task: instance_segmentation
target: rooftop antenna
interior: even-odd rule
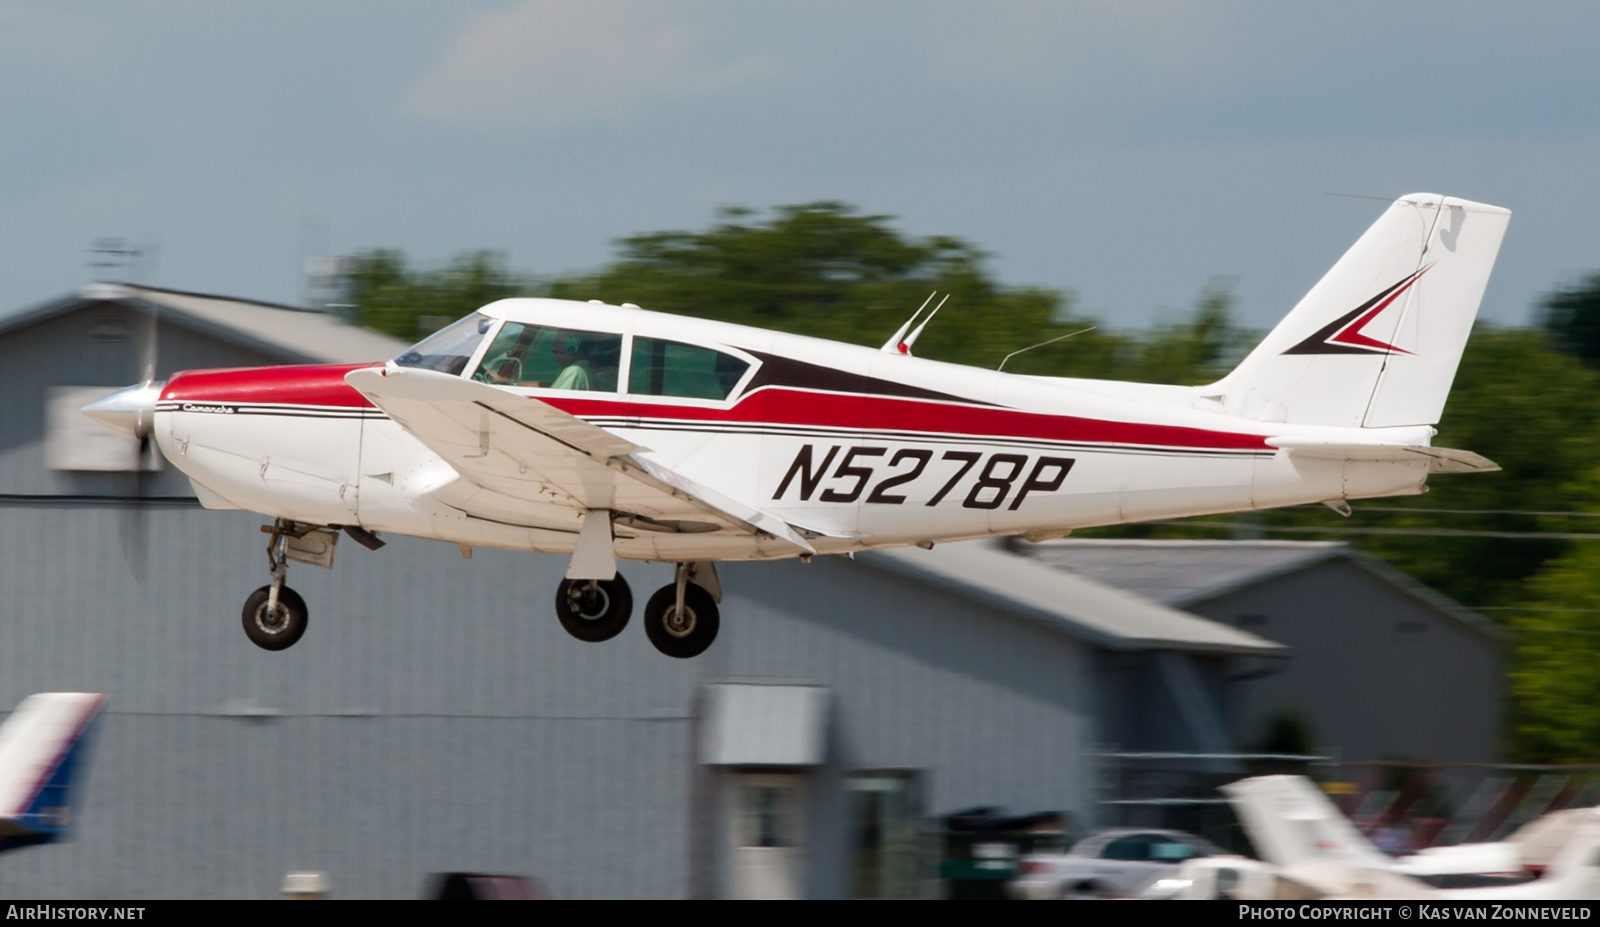
[[[906,333],[938,292],[934,291],[915,312],[880,349],[883,353],[910,355],[912,346],[934,316],[949,299],[950,293],[946,295],[910,334]]]
[[[116,271],[120,270],[123,282],[139,284],[152,265],[159,248],[153,243],[132,246],[127,239],[116,237],[95,238],[88,252],[92,257],[85,265],[93,269],[96,282],[109,282],[118,275]]]
[[[1002,371],[1006,363],[1013,357],[1031,350],[1061,341],[1074,336],[1095,330],[1094,325],[1036,344],[1032,345],[1006,355],[997,367],[997,371]]]
[[[87,264],[95,273],[96,281],[105,282],[116,270],[129,268],[133,260],[138,257],[139,251],[129,246],[125,238],[103,238],[94,239],[88,254],[93,255]]]

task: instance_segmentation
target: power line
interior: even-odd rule
[[[1557,613],[1574,612],[1583,612],[1587,613],[1600,612],[1600,608],[1574,608],[1554,606],[1485,606],[1471,609],[1475,611],[1508,611],[1531,612],[1553,612]]]
[[[1355,527],[1340,527],[1278,526],[1232,522],[1181,520],[1163,520],[1144,523],[1167,526],[1189,526],[1233,530],[1246,529],[1253,531],[1306,534],[1362,535],[1483,538],[1518,540],[1600,540],[1600,533],[1552,532],[1524,532],[1439,528]]]
[[[1586,518],[1600,518],[1600,512],[1552,511],[1513,510],[1497,509],[1459,509],[1427,508],[1400,506],[1379,506],[1361,505],[1353,509],[1358,512],[1421,513],[1432,514],[1475,515],[1505,515]]]

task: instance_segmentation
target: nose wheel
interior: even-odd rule
[[[630,620],[633,603],[630,587],[619,573],[612,580],[564,580],[559,584],[555,599],[556,614],[561,625],[573,637],[584,642],[600,642],[616,637],[626,626]]]
[[[695,657],[707,650],[717,636],[720,624],[718,607],[711,593],[696,583],[688,581],[689,571],[687,564],[679,564],[675,582],[662,587],[652,595],[644,610],[644,620],[647,637],[658,651],[668,656],[683,659]]]
[[[260,648],[270,651],[281,651],[293,645],[303,636],[307,626],[307,607],[302,597],[293,589],[280,584],[277,590],[276,603],[272,602],[274,588],[270,585],[261,587],[252,593],[245,602],[242,615],[243,628],[250,640]]]

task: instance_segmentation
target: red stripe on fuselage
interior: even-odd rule
[[[1221,450],[1272,451],[1264,436],[1169,425],[1112,421],[960,404],[768,387],[745,397],[731,409],[637,402],[625,397],[599,398],[595,395],[539,396],[540,400],[578,417],[627,417],[700,423],[761,424],[861,429],[868,431],[917,431],[1003,439],[1008,437],[1105,444]],[[372,404],[342,379],[348,371],[372,365],[352,365],[280,367],[189,372],[176,375],[163,392],[162,400],[306,405],[371,409]]]
[[[1113,421],[949,403],[768,388],[743,400],[730,409],[648,404],[625,401],[539,397],[544,401],[576,416],[635,416],[639,418],[747,424],[768,424],[863,429],[867,431],[914,431],[998,438],[1027,438],[1076,442],[1189,448],[1212,450],[1273,450],[1262,435],[1223,432],[1188,427]]]

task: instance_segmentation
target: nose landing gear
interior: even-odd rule
[[[308,610],[303,598],[292,589],[284,585],[287,569],[287,545],[293,526],[280,519],[271,527],[268,548],[271,583],[256,590],[246,599],[242,613],[242,624],[247,637],[260,648],[270,651],[281,651],[295,644],[304,634],[307,626]]]

